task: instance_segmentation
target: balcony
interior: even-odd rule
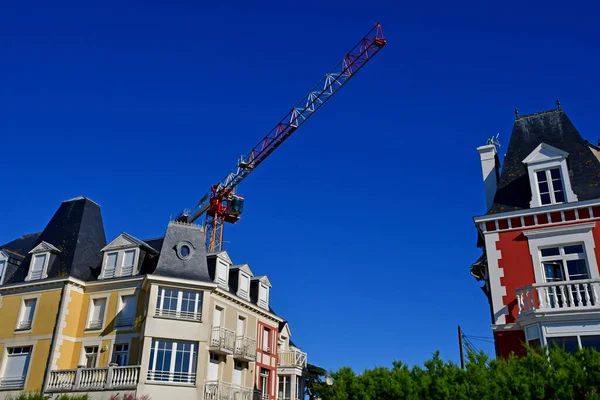
[[[51,371],[47,386],[47,392],[91,391],[98,391],[120,389],[135,389],[138,383],[140,366],[125,366],[121,367],[115,366],[110,366],[106,368],[81,368],[66,370]]]
[[[221,354],[233,354],[236,340],[235,333],[231,330],[218,326],[213,328],[211,334],[210,351]]]
[[[243,336],[237,336],[235,340],[235,346],[233,355],[235,359],[251,362],[256,360],[256,340]]]
[[[201,322],[201,312],[192,312],[182,311],[160,308],[156,308],[154,317],[173,319],[189,321]]]
[[[252,400],[253,394],[253,390],[250,388],[246,388],[228,383],[217,381],[207,381],[204,386],[204,391],[203,400]]]
[[[600,302],[598,296],[600,289],[600,279],[587,279],[589,280],[566,281],[535,284],[520,288],[516,290],[516,294],[519,312],[519,316],[542,313],[578,312],[595,311],[600,311]]]
[[[278,367],[290,367],[305,368],[307,361],[307,354],[301,351],[297,350],[283,350],[279,352],[278,359]]]
[[[183,384],[195,385],[196,381],[196,372],[177,372],[154,370],[149,370],[147,376],[148,381],[157,382],[173,382]]]

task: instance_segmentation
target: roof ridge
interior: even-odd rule
[[[554,108],[556,109],[552,109],[538,112],[524,115],[520,115],[516,117],[516,120],[518,120],[531,117],[540,115],[548,113],[559,112],[563,112],[562,108]]]

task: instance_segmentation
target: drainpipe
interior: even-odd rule
[[[59,300],[59,304],[52,337],[50,343],[50,350],[48,355],[47,366],[44,373],[41,390],[41,394],[44,395],[45,393],[48,376],[50,371],[53,357],[56,350],[56,346],[57,338],[60,327],[60,322],[64,314],[64,301],[67,288],[68,282],[63,283],[63,289]]]

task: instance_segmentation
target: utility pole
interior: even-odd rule
[[[460,357],[460,361],[461,369],[465,368],[464,354],[463,337],[463,333],[461,328],[459,324],[458,326],[458,337],[459,345]]]

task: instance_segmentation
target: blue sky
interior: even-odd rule
[[[469,266],[480,254],[471,217],[485,212],[481,175],[476,148],[497,132],[505,152],[517,106],[522,114],[554,108],[557,95],[574,124],[590,142],[598,138],[600,60],[596,17],[600,10],[591,2],[386,2],[276,2],[256,4],[226,1],[210,6],[187,1],[89,4],[89,2],[54,2],[6,3],[0,16],[0,126],[3,191],[0,201],[0,243],[43,228],[62,200],[83,194],[101,204],[109,241],[123,230],[141,239],[162,236],[170,216],[192,205],[314,85],[376,21],[381,20],[389,45],[238,189],[247,198],[242,222],[226,228],[226,247],[235,262],[247,262],[256,274],[267,273],[273,285],[271,300],[276,311],[290,320],[293,339],[309,353],[310,362],[331,369],[350,364],[357,370],[402,360],[410,364],[423,362],[438,348],[445,359],[458,360],[456,325],[461,324],[468,335],[491,336],[488,305],[475,280],[469,274]],[[481,348],[493,353],[491,344],[475,342]]]

